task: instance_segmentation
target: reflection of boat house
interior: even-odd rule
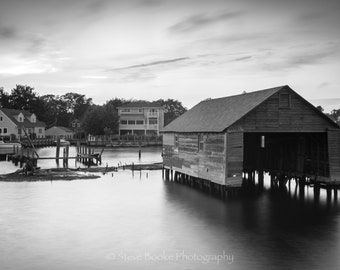
[[[164,108],[159,103],[153,102],[131,102],[133,103],[126,104],[118,108],[119,120],[119,134],[122,135],[128,134],[145,135],[159,135],[159,130],[163,127],[164,123]]]
[[[11,136],[16,138],[25,137],[25,132],[24,134],[23,127],[26,131],[32,138],[45,138],[45,126],[46,126],[44,122],[38,121],[35,114],[28,111],[11,109],[0,108],[0,137],[9,137]]]
[[[269,173],[272,177],[285,181],[290,178],[303,179],[310,178],[319,182],[330,184],[340,184],[340,127],[325,115],[287,86],[274,88],[227,97],[203,101],[165,127],[163,131],[163,156],[165,168],[195,179],[204,179],[223,186],[237,187],[241,186],[246,173],[263,172]]]

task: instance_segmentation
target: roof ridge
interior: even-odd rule
[[[281,86],[273,87],[265,89],[252,91],[251,92],[247,92],[239,94],[237,94],[229,96],[222,97],[216,98],[212,98],[203,100],[199,103],[204,102],[215,101],[221,99],[231,98],[234,97],[247,95],[259,93],[259,92],[272,91],[275,89],[277,89],[278,92],[281,89],[285,87],[290,87],[287,85],[283,85]]]

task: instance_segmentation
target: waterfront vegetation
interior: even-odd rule
[[[17,84],[10,93],[6,92],[4,88],[0,87],[0,106],[11,109],[28,110],[36,115],[39,120],[45,122],[48,128],[55,125],[59,126],[70,127],[71,122],[76,119],[81,122],[82,130],[85,134],[100,135],[110,135],[118,133],[118,114],[117,107],[121,106],[128,103],[140,101],[138,100],[119,98],[115,97],[108,100],[105,104],[101,105],[95,104],[92,99],[78,93],[70,92],[63,95],[56,95],[52,94],[44,95],[40,95],[30,86]],[[172,99],[161,99],[157,100],[165,109],[164,122],[165,126],[187,110],[180,101]]]

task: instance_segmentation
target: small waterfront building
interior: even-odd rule
[[[70,122],[69,128],[74,132],[74,137],[72,138],[79,139],[85,139],[86,137],[85,132],[83,128],[81,120],[80,120],[76,118]]]
[[[38,120],[35,114],[30,112],[26,110],[20,110],[0,108],[0,137],[11,137],[16,139],[20,139],[21,137],[25,137],[25,133],[24,133],[23,129],[25,129],[27,133],[33,138],[45,138],[45,127],[46,127],[45,123]]]
[[[264,172],[281,179],[302,178],[308,178],[328,184],[340,184],[340,127],[328,117],[299,95],[288,86],[283,86],[221,98],[206,100],[201,102],[166,126],[163,130],[163,158],[165,169],[196,178],[207,180],[213,183],[229,187],[238,187],[242,185],[244,175],[249,172]]]
[[[71,130],[65,127],[61,126],[54,126],[46,130],[46,137],[54,140],[61,139],[73,139],[74,137],[74,132]]]
[[[160,103],[154,102],[131,102],[133,103],[126,104],[118,107],[119,121],[119,135],[133,134],[140,135],[159,135],[160,130],[164,125],[164,109]]]

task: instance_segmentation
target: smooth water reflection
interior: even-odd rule
[[[340,265],[339,207],[333,203],[329,205],[322,199],[317,205],[311,200],[301,200],[288,193],[267,191],[259,195],[235,198],[223,201],[196,190],[171,182],[163,182],[160,171],[137,172],[133,175],[131,171],[122,171],[104,176],[98,180],[91,180],[21,183],[0,183],[0,269],[302,269],[338,269]],[[135,159],[135,151],[131,149],[122,151],[106,158],[112,163],[118,160]],[[145,160],[151,161],[159,158],[159,151],[151,149],[149,154],[145,153]],[[217,264],[215,258],[224,252],[226,256]]]

